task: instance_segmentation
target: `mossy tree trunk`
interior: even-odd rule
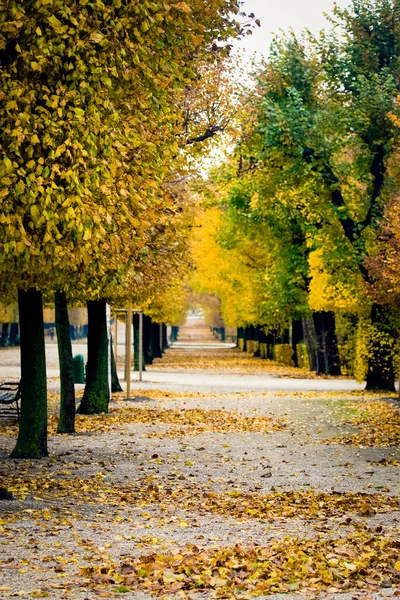
[[[32,288],[27,291],[18,290],[21,355],[21,413],[17,443],[11,455],[14,458],[41,458],[48,455],[47,444],[47,399],[46,376],[46,364],[42,296],[41,292]]]
[[[106,300],[102,299],[95,301],[88,301],[87,305],[88,311],[88,359],[86,377],[86,383],[83,397],[78,410],[79,414],[99,414],[108,412],[108,408],[110,396],[108,379],[109,375],[109,366],[108,362],[109,354],[109,343],[107,331],[106,304]]]
[[[370,391],[376,390],[391,391],[395,391],[395,379],[392,341],[396,339],[397,333],[396,329],[392,321],[391,308],[374,304],[372,308],[371,317],[371,330],[369,344],[369,356],[366,389]]]
[[[60,411],[57,432],[71,434],[75,432],[75,414],[76,410],[75,401],[74,376],[74,369],[69,319],[67,307],[67,301],[65,292],[55,292],[55,322],[56,326],[60,373],[61,394],[60,395]]]
[[[122,392],[123,390],[120,384],[117,371],[116,360],[117,357],[114,356],[113,345],[113,340],[111,335],[110,337],[110,346],[111,368],[111,391],[114,393],[118,392]]]

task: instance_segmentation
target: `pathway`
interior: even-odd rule
[[[192,322],[182,331],[180,342],[146,373],[147,381],[135,385],[135,400],[126,403],[123,394],[115,395],[109,415],[77,417],[77,435],[63,436],[55,435],[56,417],[50,419],[49,458],[38,461],[16,461],[7,458],[15,443],[16,427],[3,424],[0,428],[0,485],[14,493],[14,500],[0,500],[0,526],[2,537],[0,599],[44,597],[54,600],[91,600],[124,596],[127,600],[152,600],[156,598],[206,600],[215,597],[243,599],[254,593],[276,600],[303,600],[316,596],[338,600],[368,600],[399,596],[400,480],[400,415],[395,401],[345,389],[347,380],[320,380],[327,391],[301,391],[301,385],[316,386],[316,379],[289,379],[290,370],[247,356],[228,346],[215,343],[201,324]],[[190,333],[194,329],[201,334],[201,340]],[[332,391],[336,383],[342,391]]]

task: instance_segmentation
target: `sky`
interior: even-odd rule
[[[298,34],[307,27],[315,34],[323,28],[328,28],[329,24],[323,14],[330,13],[335,5],[334,0],[244,0],[243,11],[250,15],[252,11],[261,22],[261,27],[255,29],[252,36],[248,36],[240,45],[246,48],[246,54],[252,54],[255,50],[267,56],[273,33],[277,33],[282,28],[285,32],[291,28]],[[336,4],[341,7],[349,6],[350,0],[336,0]]]

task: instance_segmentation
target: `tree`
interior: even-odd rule
[[[55,314],[57,337],[60,371],[60,381],[61,385],[60,394],[60,415],[57,429],[58,433],[68,433],[70,434],[75,432],[75,408],[74,369],[70,331],[66,294],[61,292],[55,292]]]
[[[305,232],[311,260],[319,253],[320,267],[318,273],[320,285],[324,276],[327,286],[334,286],[349,298],[355,294],[367,306],[369,301],[362,289],[362,282],[370,279],[364,262],[373,247],[386,193],[387,165],[398,136],[398,129],[391,116],[396,110],[395,99],[398,92],[399,34],[398,21],[395,17],[398,6],[396,2],[367,2],[355,0],[348,10],[335,9],[338,32],[329,36],[325,34],[310,45],[292,35],[276,41],[267,69],[260,74],[260,85],[263,91],[259,109],[258,125],[252,137],[258,141],[258,154],[254,154],[255,176],[261,179],[263,170],[265,175],[261,197],[265,204],[280,195],[281,201],[297,214]],[[376,304],[370,307],[370,357],[367,378],[367,389],[393,389],[393,358],[382,350],[378,335],[394,337],[397,332],[389,326],[392,320],[385,309]],[[337,294],[330,292],[337,307]],[[313,279],[311,288],[318,282]]]
[[[141,235],[149,226],[146,215],[157,200],[157,193],[169,164],[177,152],[177,98],[196,75],[196,58],[212,61],[229,36],[238,34],[240,27],[233,15],[239,11],[235,0],[219,0],[211,6],[201,1],[180,2],[170,5],[159,1],[138,3],[133,1],[93,4],[61,0],[29,0],[23,4],[13,0],[0,4],[0,129],[1,133],[0,196],[2,204],[0,241],[2,245],[0,264],[4,292],[9,293],[10,282],[20,290],[21,307],[26,307],[23,296],[33,297],[38,290],[51,288],[61,292],[76,291],[83,281],[82,295],[91,300],[105,298],[100,285],[105,278],[116,286],[122,278],[129,262],[135,261],[142,245]],[[29,404],[34,390],[24,386],[21,404]],[[40,323],[40,298],[37,294],[33,319]],[[30,379],[29,363],[24,362],[22,379]],[[45,356],[41,346],[40,363],[43,372]],[[31,343],[30,337],[21,335],[27,344]]]

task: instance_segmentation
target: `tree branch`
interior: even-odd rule
[[[219,132],[225,131],[223,130],[225,129],[221,126],[216,125],[206,129],[204,133],[200,135],[193,138],[191,138],[186,141],[186,145],[188,145],[193,144],[198,142],[202,142],[213,137]]]

